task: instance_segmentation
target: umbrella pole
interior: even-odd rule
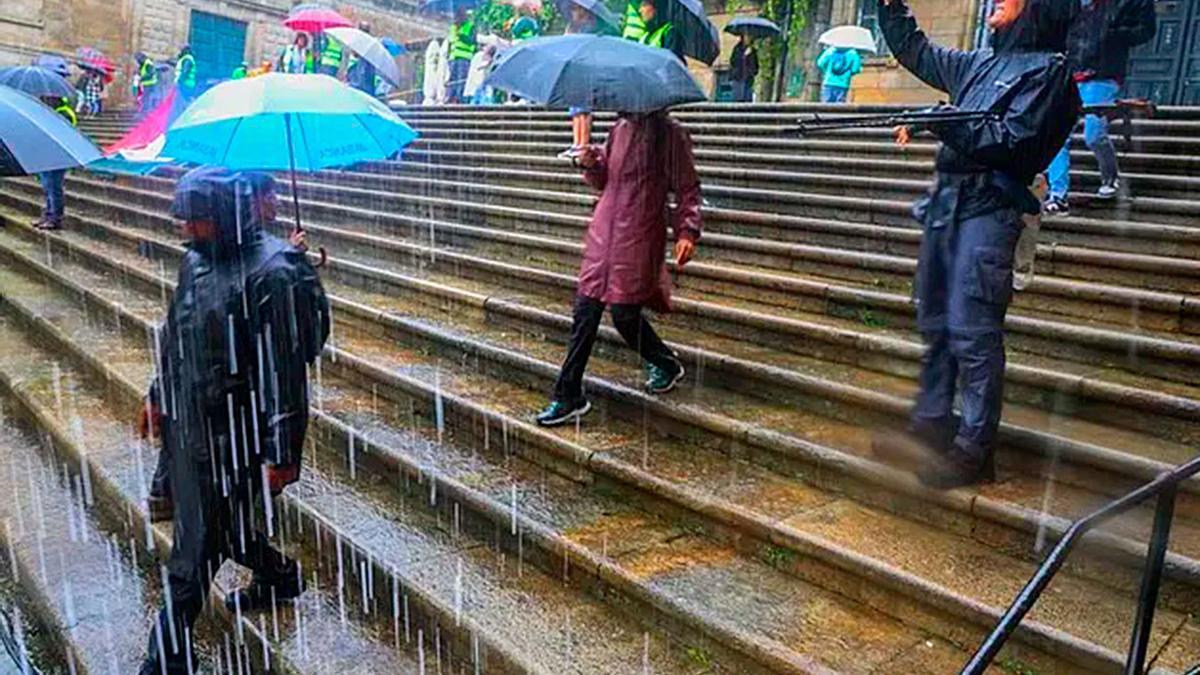
[[[295,231],[299,232],[304,230],[301,222],[300,207],[298,197],[297,183],[291,125],[291,114],[285,114],[285,126],[289,155],[289,160],[291,191],[294,204],[295,226]]]

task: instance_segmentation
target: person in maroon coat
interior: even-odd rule
[[[601,193],[586,234],[569,347],[549,406],[536,417],[542,426],[560,425],[588,413],[592,406],[583,393],[583,378],[605,307],[609,307],[615,328],[629,346],[641,355],[647,371],[646,389],[652,393],[668,393],[684,378],[685,368],[675,353],[662,342],[642,313],[645,307],[661,312],[670,311],[671,281],[665,261],[670,216],[667,207],[668,191],[676,197],[674,260],[680,269],[692,258],[701,233],[700,186],[695,169],[690,135],[662,110],[647,114],[620,114],[603,147],[587,146],[576,161],[584,168],[584,180]]]

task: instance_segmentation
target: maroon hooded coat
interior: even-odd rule
[[[677,207],[674,220],[675,237],[698,241],[701,232],[700,185],[695,170],[690,136],[679,124],[664,113],[621,116],[610,132],[596,164],[584,172],[584,180],[601,193],[586,235],[578,289],[579,294],[609,304],[639,304],[657,311],[670,311],[671,281],[665,263],[667,232],[670,220],[667,204],[668,191],[676,195]]]

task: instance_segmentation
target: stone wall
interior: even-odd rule
[[[291,32],[281,24],[294,0],[0,0],[0,66],[29,62],[40,53],[48,52],[71,56],[77,47],[90,46],[101,50],[121,66],[115,81],[108,91],[109,105],[127,105],[130,79],[133,73],[133,54],[140,50],[157,60],[172,59],[189,37],[191,10],[195,9],[245,22],[247,26],[245,61],[252,64],[275,58],[291,39]],[[401,42],[417,41],[446,32],[444,23],[416,13],[417,3],[400,0],[354,0],[328,3],[353,21],[366,21],[376,35],[388,35]]]
[[[854,79],[849,100],[858,103],[894,102],[899,103],[925,103],[935,101],[945,96],[923,84],[905,70],[891,57],[867,58],[862,73]],[[939,44],[961,48],[972,48],[979,0],[908,0],[920,24],[930,38]],[[833,0],[832,24],[857,23],[857,0]],[[868,0],[873,5],[875,0]]]

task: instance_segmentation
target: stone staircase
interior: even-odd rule
[[[635,360],[605,328],[587,387],[598,409],[578,427],[546,432],[530,425],[562,358],[580,243],[594,197],[556,152],[570,140],[566,114],[521,108],[401,108],[422,136],[401,161],[301,176],[298,190],[311,241],[330,251],[323,276],[334,306],[335,333],[316,373],[311,450],[303,482],[279,501],[282,539],[317,580],[299,603],[264,617],[214,617],[209,659],[244,653],[301,672],[625,672],[955,673],[1072,518],[1195,454],[1200,426],[1200,231],[1192,224],[1200,203],[1200,109],[1162,109],[1157,119],[1136,121],[1131,142],[1117,141],[1134,197],[1117,205],[1089,204],[1095,165],[1081,150],[1073,217],[1043,222],[1037,277],[1010,310],[1007,401],[996,485],[936,493],[870,458],[871,433],[902,428],[921,354],[908,293],[920,234],[906,212],[932,171],[932,143],[894,148],[885,133],[855,132],[799,140],[786,131],[796,116],[819,106],[693,106],[675,113],[693,132],[707,206],[699,258],[676,278],[678,311],[657,322],[693,373],[678,392],[660,399],[641,393]],[[75,172],[68,178],[68,231],[45,236],[24,225],[40,204],[40,190],[29,178],[0,183],[0,314],[10,349],[0,356],[0,390],[13,425],[13,475],[56,480],[65,503],[80,503],[71,474],[106,479],[103,499],[72,512],[115,541],[162,539],[139,515],[153,450],[134,444],[128,426],[150,371],[147,332],[161,317],[181,252],[168,211],[174,176],[132,179]],[[1153,511],[1142,507],[1086,540],[1010,642],[996,672],[1120,672]],[[1151,653],[1160,672],[1182,672],[1200,658],[1200,491],[1195,481],[1182,486]],[[109,663],[104,640],[63,633],[78,662]],[[114,139],[129,120],[113,115],[84,123],[99,143]],[[145,610],[119,658],[134,664],[150,621]],[[153,595],[159,581],[147,551],[129,571]],[[61,598],[64,582],[43,576],[33,592]]]

